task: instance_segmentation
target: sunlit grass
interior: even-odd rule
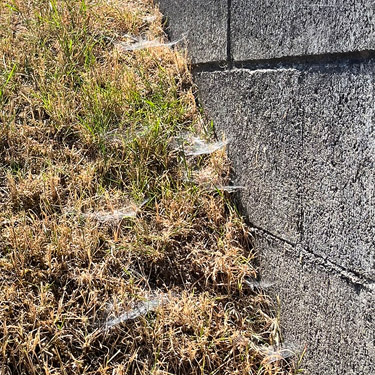
[[[270,362],[264,349],[278,341],[278,320],[272,314],[272,305],[268,297],[256,293],[244,283],[245,278],[257,278],[249,231],[230,201],[228,194],[215,187],[228,184],[229,166],[222,149],[209,156],[188,157],[181,147],[189,134],[211,137],[211,125],[206,123],[196,106],[190,74],[184,53],[161,47],[129,52],[118,47],[120,43],[128,43],[134,38],[165,40],[160,15],[151,0],[52,0],[0,0],[0,227],[0,373],[20,374],[287,374],[295,370],[285,359]],[[149,309],[146,301],[155,301]]]

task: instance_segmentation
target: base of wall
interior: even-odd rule
[[[375,301],[374,216],[375,188],[374,176],[375,160],[374,100],[375,61],[368,61],[362,64],[325,64],[307,68],[237,69],[228,71],[197,73],[195,78],[200,90],[201,100],[208,117],[213,120],[219,137],[229,138],[229,155],[233,169],[233,184],[246,186],[238,195],[241,208],[251,225],[258,229],[255,245],[260,257],[261,271],[266,278],[276,283],[272,293],[281,296],[281,321],[286,341],[301,347],[308,346],[304,365],[312,375],[375,375]]]
[[[256,240],[255,246],[258,251],[260,259],[261,274],[272,283],[271,294],[280,297],[281,305],[281,322],[284,342],[302,350],[306,346],[307,351],[303,363],[303,368],[307,369],[307,374],[358,375],[375,373],[375,335],[374,331],[375,301],[374,293],[350,282],[337,275],[328,273],[320,260],[302,250],[298,250],[289,245],[261,231],[257,231],[255,236]]]
[[[281,317],[286,340],[302,347],[307,344],[306,366],[310,375],[375,375],[375,88],[375,10],[373,1],[317,0],[290,1],[238,0],[157,0],[169,21],[168,31],[175,40],[188,31],[187,44],[193,64],[202,103],[209,119],[213,120],[219,137],[230,139],[229,154],[233,169],[233,183],[247,188],[237,194],[242,210],[252,226],[258,229],[256,242],[263,274],[277,283],[273,292],[281,297],[282,305]]]

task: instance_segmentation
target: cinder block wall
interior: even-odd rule
[[[187,41],[202,102],[207,114],[214,122],[218,132],[231,140],[229,150],[234,170],[234,184],[247,186],[239,198],[244,212],[257,232],[256,241],[263,275],[276,283],[273,292],[282,297],[281,316],[286,342],[308,347],[305,365],[311,375],[375,375],[375,96],[375,1],[359,0],[159,0],[160,8],[167,18],[170,37],[175,40],[187,33]]]

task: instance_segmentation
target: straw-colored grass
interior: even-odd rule
[[[244,280],[256,279],[249,231],[231,203],[228,194],[215,187],[227,184],[229,167],[223,149],[206,156],[188,157],[184,151],[194,134],[209,140],[211,130],[196,107],[190,73],[184,54],[166,47],[158,47],[129,51],[129,45],[137,38],[165,41],[159,12],[151,0],[0,0],[0,339],[0,374],[192,374],[287,374],[296,370],[285,359],[270,360],[270,345],[278,343],[278,321],[272,314],[272,304],[265,295],[256,293]]]

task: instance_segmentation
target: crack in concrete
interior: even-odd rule
[[[328,272],[334,273],[347,281],[352,284],[366,290],[371,291],[375,291],[375,281],[371,279],[364,276],[357,272],[344,267],[310,250],[305,248],[300,244],[296,244],[284,239],[281,237],[269,231],[259,227],[255,226],[250,223],[251,227],[258,231],[262,232],[273,239],[284,243],[292,247],[300,252],[300,256],[311,264],[319,266]]]
[[[372,280],[362,275],[355,271],[346,268],[320,255],[313,252],[313,251],[302,248],[301,250],[301,254],[311,258],[323,268],[339,275],[343,278],[349,282],[367,290],[375,290],[375,281]]]
[[[288,240],[267,230],[261,227],[257,226],[250,222],[249,224],[250,228],[252,228],[256,230],[258,230],[275,239],[293,247],[296,247],[298,244]]]

